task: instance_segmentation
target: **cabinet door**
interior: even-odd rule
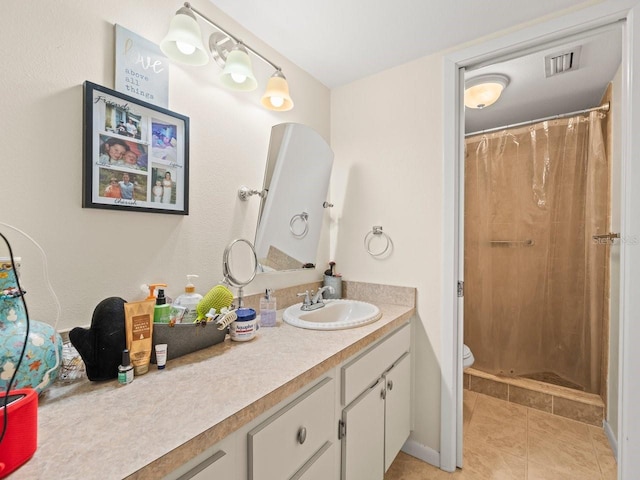
[[[382,480],[384,475],[384,385],[381,378],[374,385],[357,398],[343,410],[342,420],[345,424],[345,434],[342,440],[342,480]]]
[[[328,441],[336,434],[334,381],[330,378],[326,378],[300,396],[248,433],[248,480],[279,480],[291,478]]]
[[[410,433],[410,397],[411,393],[410,384],[411,380],[410,363],[410,353],[405,353],[384,376],[386,387],[385,426],[385,472],[386,472],[407,439]]]

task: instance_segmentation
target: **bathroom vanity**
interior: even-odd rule
[[[169,361],[166,370],[153,370],[120,388],[116,381],[88,382],[52,388],[42,400],[39,410],[39,438],[37,454],[11,478],[64,478],[197,479],[212,478],[264,480],[298,479],[380,479],[406,439],[410,428],[410,321],[415,311],[415,290],[409,288],[374,294],[383,316],[377,322],[354,329],[327,331],[304,330],[282,323],[280,310],[276,328],[261,328],[252,342],[236,343],[230,341]]]

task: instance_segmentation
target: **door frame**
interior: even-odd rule
[[[632,112],[640,112],[640,75],[634,75],[634,65],[640,66],[640,8],[637,0],[611,0],[496,38],[444,56],[443,61],[443,275],[441,348],[442,352],[440,456],[440,469],[453,472],[457,466],[462,466],[462,365],[463,325],[461,301],[457,296],[457,281],[463,280],[462,197],[464,150],[464,113],[462,101],[464,86],[464,67],[511,55],[520,56],[530,49],[624,19],[622,68],[623,72],[621,126],[622,139],[621,232],[620,326],[618,428],[618,475],[622,480],[629,473],[640,470],[640,440],[632,433],[640,431],[640,414],[636,413],[633,399],[640,399],[640,383],[632,373],[640,371],[640,359],[632,356],[634,343],[640,342],[640,325],[634,321],[640,314],[640,296],[632,293],[640,290],[640,246],[633,241],[640,232],[640,219],[632,216],[633,209],[640,209],[640,187],[625,189],[625,185],[640,185],[640,163],[636,157],[640,156],[640,138],[634,138],[633,131],[640,131],[640,121]]]

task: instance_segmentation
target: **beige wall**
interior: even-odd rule
[[[331,96],[331,130],[332,146],[336,156],[331,186],[331,199],[336,206],[331,211],[332,244],[338,271],[344,273],[345,279],[417,287],[419,320],[415,335],[416,397],[414,440],[438,451],[440,431],[440,331],[441,327],[442,175],[442,57],[435,54],[333,90]],[[364,246],[364,238],[374,225],[381,225],[393,242],[393,252],[383,260],[369,256]],[[372,249],[381,246],[372,243]]]
[[[170,65],[169,109],[190,117],[190,216],[81,209],[82,165],[82,83],[87,80],[113,89],[114,85],[114,24],[119,24],[158,45],[167,31],[170,20],[182,3],[177,1],[138,2],[66,0],[62,2],[38,1],[6,3],[0,21],[2,36],[2,72],[0,80],[2,150],[0,160],[3,181],[0,190],[1,220],[28,233],[41,245],[48,256],[50,279],[63,307],[58,329],[88,324],[96,303],[109,296],[120,296],[130,301],[144,298],[139,285],[163,281],[174,298],[182,292],[188,273],[199,274],[198,289],[203,294],[221,279],[223,248],[236,237],[254,239],[258,202],[257,196],[242,204],[235,193],[240,186],[261,187],[271,126],[283,122],[300,122],[315,128],[329,141],[329,90],[230,21],[206,1],[196,7],[284,68],[296,107],[287,113],[268,112],[258,104],[271,70],[254,58],[254,67],[260,83],[257,91],[246,94],[230,92],[216,85],[220,69],[212,62],[205,67]],[[11,230],[0,225],[0,231],[9,236],[16,254],[23,257],[22,281],[28,291],[27,302],[33,318],[54,322],[53,298],[43,284],[42,262],[35,247]],[[246,291],[253,294],[266,286],[277,288],[320,278],[329,256],[327,232],[322,237],[318,271],[260,276]],[[201,22],[205,35],[212,31]],[[0,255],[7,254],[2,244]]]

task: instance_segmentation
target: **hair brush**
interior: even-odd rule
[[[206,314],[210,311],[211,308],[215,308],[216,312],[220,312],[224,308],[229,308],[233,302],[233,294],[228,288],[222,285],[217,285],[210,290],[199,302],[196,307],[197,317],[196,321],[200,321],[204,319]]]

